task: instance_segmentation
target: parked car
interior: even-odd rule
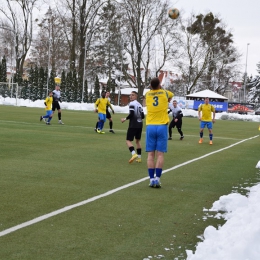
[[[258,110],[255,110],[255,115],[260,115],[260,108],[256,109]]]

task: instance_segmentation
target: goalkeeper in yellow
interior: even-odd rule
[[[52,118],[53,113],[52,109],[53,97],[53,92],[51,91],[50,90],[49,95],[45,100],[44,104],[45,104],[46,115],[44,116],[40,116],[40,121],[42,121],[44,119],[48,119],[46,123],[46,125],[50,125],[50,122]]]
[[[97,101],[95,103],[95,112],[99,113],[98,114],[99,119],[97,132],[101,134],[104,134],[105,132],[101,130],[103,130],[104,124],[106,121],[106,109],[108,105],[111,109],[113,114],[114,114],[114,111],[112,106],[108,99],[106,97],[106,92],[104,91],[102,91],[101,96],[101,98],[97,99]]]

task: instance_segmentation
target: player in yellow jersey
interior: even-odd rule
[[[159,78],[153,78],[150,84],[152,89],[146,93],[144,101],[144,106],[147,105],[146,128],[146,152],[148,152],[147,164],[148,170],[148,174],[150,178],[150,182],[149,187],[161,188],[160,179],[162,173],[162,169],[164,162],[164,153],[167,152],[167,142],[168,138],[167,133],[169,120],[168,113],[168,104],[169,100],[173,97],[173,93],[169,91],[165,90],[160,87],[160,82]],[[157,174],[155,179],[154,174]]]
[[[102,91],[101,96],[101,98],[97,99],[97,101],[95,103],[95,112],[99,113],[98,114],[99,120],[97,132],[101,134],[103,134],[106,132],[102,131],[102,130],[106,121],[106,110],[108,105],[111,109],[113,114],[114,114],[114,111],[112,106],[108,99],[106,97],[106,92],[104,91]]]
[[[212,139],[213,141],[213,134],[212,130],[213,126],[213,123],[215,123],[215,109],[213,105],[209,104],[209,99],[207,96],[205,99],[205,103],[199,106],[198,111],[198,116],[200,123],[200,138],[199,143],[201,144],[203,141],[203,131],[206,125],[209,131],[209,137],[210,141],[209,144],[211,145],[213,144]],[[213,117],[212,119],[212,115],[213,113]]]
[[[45,107],[46,115],[44,116],[40,116],[40,121],[44,120],[42,119],[47,119],[48,117],[47,123],[46,121],[46,125],[50,125],[50,122],[52,118],[53,113],[52,109],[53,97],[53,92],[51,91],[50,90],[49,95],[45,100],[44,105],[45,103]]]
[[[107,105],[106,112],[106,119],[110,120],[109,121],[109,126],[110,128],[109,132],[113,133],[114,135],[115,133],[113,129],[113,122],[111,114],[108,108],[108,107]],[[106,91],[106,95],[105,97],[109,100],[107,101],[111,102],[110,96],[110,92],[108,91]],[[98,125],[100,120],[98,118],[98,121],[96,123],[96,128],[95,126],[94,131],[96,131],[97,133]]]

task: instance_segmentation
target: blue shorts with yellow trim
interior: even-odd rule
[[[208,122],[210,121],[201,121],[200,124],[200,128],[205,128],[207,126],[208,129],[212,129],[213,127],[212,121]]]
[[[46,116],[50,116],[49,117],[52,115],[53,111],[51,110],[46,110]]]
[[[106,114],[100,113],[98,113],[99,120],[106,122]]]
[[[158,151],[163,152],[167,152],[168,139],[168,135],[167,131],[168,129],[168,125],[166,124],[164,125],[147,125],[146,130],[146,152]]]

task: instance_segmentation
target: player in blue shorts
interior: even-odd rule
[[[203,131],[205,127],[207,127],[209,131],[209,137],[210,141],[209,144],[212,145],[213,143],[213,134],[212,130],[213,126],[213,123],[215,123],[215,109],[213,105],[209,104],[209,99],[207,96],[205,99],[205,103],[199,106],[198,111],[198,116],[200,123],[200,138],[199,143],[202,144],[203,142]],[[212,115],[213,113],[213,117],[212,119]]]
[[[147,92],[145,96],[144,103],[147,107],[146,126],[146,150],[148,153],[147,164],[148,170],[148,174],[150,178],[150,187],[159,188],[161,187],[160,178],[162,173],[162,169],[164,162],[164,153],[167,152],[167,146],[168,138],[167,134],[169,119],[167,112],[169,99],[173,98],[173,93],[169,91],[161,89],[160,82],[159,78],[153,78],[150,84],[151,90]]]
[[[45,100],[44,105],[45,103],[45,107],[46,115],[44,116],[40,116],[40,121],[42,121],[44,119],[48,119],[46,123],[46,125],[50,125],[50,122],[52,118],[53,114],[52,108],[53,98],[53,92],[51,91],[50,90],[49,95]]]

